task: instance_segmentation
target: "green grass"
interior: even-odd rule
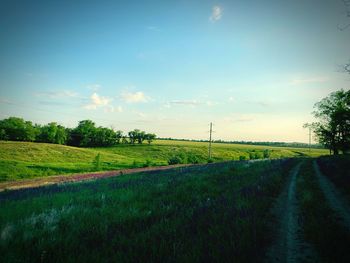
[[[86,182],[60,185],[0,193],[0,262],[162,262],[261,262],[272,237],[269,231],[271,218],[269,212],[274,200],[278,196],[290,169],[297,160],[276,160],[251,164],[233,162],[175,169],[161,172],[150,172],[104,179],[93,182]]]
[[[342,224],[328,204],[319,186],[312,164],[312,160],[307,160],[304,165],[299,176],[297,185],[299,201],[302,215],[302,223],[304,227],[304,236],[306,241],[312,245],[319,257],[318,262],[350,262],[349,243],[350,245],[350,232]],[[342,164],[341,158],[331,158],[333,164],[337,166]],[[346,166],[349,167],[349,162]]]
[[[328,177],[343,194],[350,204],[350,171],[349,167],[350,161],[350,155],[340,155],[338,156],[331,156],[323,157],[318,159],[318,163],[323,174]]]
[[[183,153],[186,156],[195,156],[197,160],[201,163],[207,162],[208,147],[207,143],[195,142],[159,140],[150,145],[119,145],[114,147],[98,148],[80,148],[58,145],[42,143],[18,142],[10,142],[0,141],[0,181],[15,180],[26,178],[40,177],[59,174],[65,174],[94,171],[96,167],[93,162],[99,152],[101,162],[99,170],[108,170],[146,166],[167,165],[169,158],[175,154]],[[322,149],[313,149],[309,150],[304,148],[289,148],[247,145],[223,144],[217,144],[213,143],[213,161],[233,160],[237,160],[242,156],[249,160],[249,153],[252,152],[262,157],[262,153],[264,149],[269,149],[271,153],[271,158],[311,156],[318,156],[327,154],[327,151]]]

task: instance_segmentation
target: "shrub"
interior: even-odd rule
[[[242,160],[246,160],[246,156],[239,156],[239,160],[242,161]]]
[[[98,153],[95,158],[93,162],[95,170],[100,170],[101,164],[101,157],[100,153]]]
[[[183,159],[178,155],[173,155],[175,156],[170,157],[168,161],[168,164],[171,165],[177,164],[181,164],[183,163]]]
[[[270,150],[269,149],[265,149],[263,152],[263,157],[266,159],[270,158]]]
[[[192,154],[187,157],[187,161],[188,163],[197,164],[199,163],[199,158],[195,155]]]
[[[147,162],[143,164],[143,167],[150,167],[151,166],[151,162],[148,158],[146,161]]]

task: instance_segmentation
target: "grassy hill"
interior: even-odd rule
[[[199,142],[173,141],[159,140],[149,145],[119,145],[114,147],[98,148],[79,148],[60,145],[41,143],[0,141],[0,181],[14,180],[24,178],[31,178],[41,176],[47,176],[51,175],[95,171],[97,170],[94,164],[94,160],[99,153],[100,155],[101,164],[98,170],[111,170],[115,169],[162,165],[168,164],[168,160],[174,155],[193,156],[201,163],[207,162],[208,148],[207,143]],[[269,148],[272,158],[307,156],[318,156],[327,154],[328,152],[322,149],[313,149],[309,150],[304,148],[273,147],[236,144],[217,144],[213,143],[213,161],[234,160],[239,160],[240,156],[244,156],[247,160],[251,152],[262,156],[262,151]]]

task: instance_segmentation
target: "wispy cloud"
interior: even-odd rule
[[[166,108],[170,108],[172,105],[176,106],[188,106],[193,107],[202,106],[206,106],[210,107],[216,105],[217,105],[217,103],[212,101],[207,100],[209,101],[190,100],[173,100],[168,102],[163,105]]]
[[[99,107],[104,107],[109,106],[106,108],[110,108],[111,106],[109,105],[112,100],[111,98],[100,96],[99,96],[96,92],[92,94],[90,98],[90,102],[89,104],[84,106],[85,109],[94,110],[98,108]]]
[[[140,91],[137,92],[133,92],[135,93],[129,92],[123,92],[121,95],[122,100],[127,103],[136,103],[147,102],[151,99],[142,92]]]
[[[329,78],[327,77],[311,77],[309,78],[296,78],[290,81],[290,84],[293,85],[301,85],[309,83],[321,83],[329,81]]]
[[[174,101],[170,101],[169,103],[175,105],[193,106],[191,107],[197,106],[203,104],[203,103],[196,100],[172,100]]]
[[[36,96],[40,97],[57,98],[77,97],[78,95],[79,94],[73,91],[67,90],[63,90],[61,91],[51,91],[39,92],[35,94]]]
[[[213,6],[211,16],[209,18],[210,21],[214,23],[215,22],[221,19],[222,17],[223,10],[220,6],[216,5],[217,6]]]
[[[91,84],[87,86],[87,90],[88,89],[95,92],[99,90],[101,87],[101,85],[99,84]]]

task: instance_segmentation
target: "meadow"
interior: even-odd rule
[[[25,142],[0,141],[0,181],[18,180],[27,178],[42,177],[51,175],[68,174],[83,172],[100,171],[151,166],[168,165],[169,159],[175,156],[181,156],[183,163],[206,163],[208,160],[208,144],[204,142],[170,141],[171,140],[157,140],[150,145],[126,145],[122,144],[110,147],[92,148],[82,148],[53,144]],[[212,161],[216,162],[221,161],[257,158],[263,158],[263,151],[268,149],[270,158],[280,158],[310,156],[315,157],[328,154],[328,151],[324,149],[313,149],[301,148],[279,147],[234,144],[212,143]],[[98,166],[95,161],[97,155],[100,155]]]
[[[313,165],[318,164],[323,174],[333,182],[344,180],[349,176],[348,168],[349,158],[339,158],[321,157],[315,162],[316,158],[290,158],[252,162],[248,161],[217,163],[171,169],[166,171],[152,171],[85,182],[69,183],[12,191],[0,192],[0,262],[208,262],[294,262],[294,256],[300,257],[298,262],[348,262],[349,257],[347,251],[350,240],[350,228],[341,221],[341,217],[325,199],[324,194],[319,185]],[[336,181],[326,169],[329,162],[337,172]],[[288,216],[290,212],[295,216],[296,227]],[[290,202],[288,195],[295,196],[295,202]],[[350,199],[344,195],[347,205]],[[304,254],[308,247],[310,252]]]

